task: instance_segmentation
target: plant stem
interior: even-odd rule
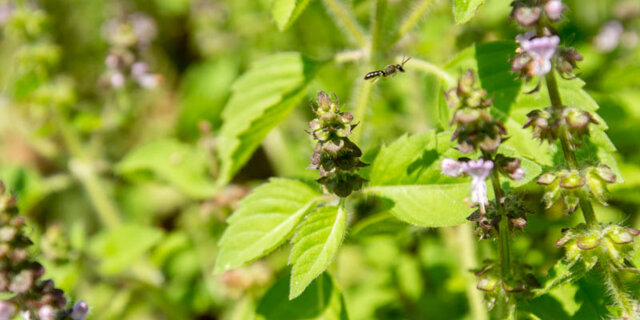
[[[357,42],[359,46],[363,47],[367,47],[367,41],[360,27],[354,17],[345,9],[343,5],[336,0],[324,0],[325,5],[328,10],[337,21],[340,24],[347,30],[349,35]]]
[[[60,131],[63,140],[71,156],[69,163],[69,168],[73,175],[79,180],[86,192],[93,206],[102,222],[110,228],[117,227],[120,223],[120,218],[119,211],[108,196],[104,186],[87,156],[79,137],[65,118],[55,107],[51,107],[56,125]]]
[[[460,265],[459,269],[465,279],[466,294],[468,301],[471,315],[471,319],[480,320],[484,320],[488,319],[488,315],[486,307],[484,303],[481,291],[476,288],[476,282],[474,276],[468,271],[478,267],[477,251],[476,240],[473,235],[473,231],[470,223],[466,223],[454,228],[445,228],[445,240],[451,242],[455,242],[455,246],[450,246],[457,254]]]
[[[352,139],[354,143],[359,144],[361,140],[362,135],[364,128],[364,122],[366,115],[366,109],[368,104],[372,89],[373,83],[369,81],[361,81],[360,86],[356,100],[356,104],[354,114],[354,118],[359,122],[358,127],[354,130],[353,134]],[[370,66],[370,64],[368,63],[365,65]]]
[[[435,75],[446,83],[447,86],[453,86],[457,81],[447,72],[441,68],[427,61],[416,58],[412,58],[406,63],[408,67],[411,67],[420,70],[426,73],[430,73]],[[400,56],[398,59],[402,59]]]
[[[561,144],[563,153],[569,169],[578,171],[579,167],[572,143],[566,127],[564,126],[560,126],[560,132],[559,137]],[[545,77],[547,87],[552,106],[553,111],[561,115],[564,109],[558,87],[554,72],[552,71],[547,73]],[[579,204],[586,223],[590,226],[595,226],[598,222],[591,203],[586,197],[580,196]]]
[[[401,24],[401,25],[394,37],[392,41],[389,42],[388,47],[392,46],[418,24],[425,12],[434,1],[435,0],[422,0],[412,8],[409,14]]]
[[[370,57],[373,56],[379,52],[382,45],[382,32],[384,24],[384,15],[386,11],[387,4],[387,0],[376,0],[371,29],[372,35],[372,39],[370,49]]]
[[[621,319],[630,319],[637,314],[635,310],[633,301],[626,292],[626,288],[620,278],[620,274],[614,271],[611,266],[607,265],[602,265],[603,274],[607,285],[614,301],[616,305],[620,307],[622,312]]]
[[[495,196],[496,206],[499,214],[501,218],[499,223],[498,230],[500,244],[499,247],[501,266],[501,274],[503,280],[509,278],[510,274],[510,245],[509,222],[504,206],[503,201],[505,194],[500,185],[499,174],[494,168],[491,172],[490,177]]]

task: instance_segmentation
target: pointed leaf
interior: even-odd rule
[[[464,24],[468,22],[476,13],[476,11],[480,5],[484,4],[484,0],[454,0],[454,6],[453,10],[454,12],[454,16],[456,24]]]
[[[225,231],[219,242],[220,250],[216,261],[215,272],[220,273],[240,266],[263,256],[275,249],[286,240],[287,240],[302,217],[308,212],[314,208],[320,194],[304,183],[298,181],[285,179],[271,179],[270,182],[259,187],[251,194],[242,200],[239,207],[228,220],[229,225]]]
[[[289,285],[289,280],[286,275],[281,277],[264,295],[258,304],[256,312],[256,320],[348,320],[348,315],[343,295],[333,279],[328,273],[324,273],[318,277],[308,286],[307,290],[295,299],[289,300],[288,295],[290,290]]]
[[[295,22],[298,17],[304,10],[308,4],[310,0],[275,0],[273,4],[272,11],[272,15],[274,19],[279,30],[283,31],[287,29]]]
[[[249,159],[266,135],[289,114],[305,95],[307,83],[311,80],[316,65],[298,53],[280,53],[268,57],[254,64],[251,69],[238,79],[232,87],[233,94],[222,113],[223,123],[219,136],[219,155],[221,162],[221,171],[218,180],[218,185],[224,185],[236,174]]]
[[[289,262],[292,266],[290,292],[290,299],[294,299],[302,293],[312,280],[325,271],[335,256],[343,240],[347,224],[347,215],[344,206],[325,206],[310,214],[300,226],[293,239],[293,246],[289,260]]]

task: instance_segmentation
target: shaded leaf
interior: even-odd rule
[[[293,246],[289,260],[289,264],[293,265],[291,273],[291,286],[289,298],[293,299],[301,294],[309,284],[329,266],[336,254],[343,240],[347,224],[347,215],[344,206],[325,206],[308,215],[304,222],[300,225],[293,239]]]
[[[223,123],[219,136],[219,155],[221,162],[221,168],[218,184],[224,186],[249,159],[266,135],[291,112],[304,96],[306,91],[306,85],[313,75],[316,65],[298,53],[279,53],[265,58],[257,62],[232,85],[233,94],[222,113]]]
[[[263,256],[275,249],[289,237],[300,220],[308,212],[314,208],[320,194],[304,183],[293,180],[275,178],[257,188],[240,202],[240,206],[228,220],[229,225],[225,231],[219,242],[220,250],[216,261],[215,272],[220,273],[240,266]]]
[[[209,179],[208,168],[208,160],[204,151],[178,141],[173,139],[164,139],[148,143],[137,147],[128,153],[116,166],[116,170],[119,174],[126,175],[141,171],[150,171],[161,179],[167,181],[186,194],[195,198],[206,198],[212,196],[216,190],[214,183]]]
[[[110,231],[106,231],[96,236],[89,244],[89,253],[100,261],[99,272],[108,275],[118,274],[130,266],[137,259],[138,259],[163,238],[163,232],[153,227],[143,225],[127,224],[116,228]]]
[[[318,277],[308,286],[307,290],[295,299],[289,301],[289,281],[287,276],[282,276],[264,295],[258,304],[256,312],[256,320],[347,320],[348,316],[346,307],[342,293],[330,275],[326,273],[324,273]]]

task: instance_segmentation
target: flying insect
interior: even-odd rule
[[[378,81],[379,79],[383,77],[385,78],[392,75],[397,72],[405,72],[404,68],[403,67],[405,63],[411,59],[410,57],[402,60],[401,64],[395,64],[389,65],[383,70],[378,70],[367,73],[364,77],[365,80],[374,79],[375,77],[374,83]]]

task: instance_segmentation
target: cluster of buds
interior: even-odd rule
[[[128,81],[147,89],[157,87],[161,81],[161,75],[150,73],[147,63],[140,61],[139,57],[148,47],[157,34],[157,29],[155,23],[152,18],[140,13],[136,13],[128,16],[124,19],[115,19],[108,22],[105,28],[105,36],[108,42],[111,46],[110,52],[104,61],[107,68],[107,72],[105,76],[106,82],[112,87],[118,89],[124,87]]]
[[[538,25],[541,19],[547,18],[551,22],[558,22],[563,18],[563,14],[568,8],[563,4],[561,0],[516,0],[511,3],[512,10],[510,18],[521,26],[524,27],[534,27]]]
[[[532,270],[531,266],[522,264],[515,266],[510,269],[511,274],[507,277],[502,276],[499,264],[491,260],[485,260],[484,265],[481,269],[475,270],[475,274],[478,279],[476,288],[487,293],[486,298],[488,300],[490,309],[494,305],[496,301],[501,294],[501,291],[508,293],[524,293],[535,288],[540,287],[540,284],[531,272]]]
[[[325,187],[326,191],[333,193],[341,197],[345,197],[361,188],[365,180],[356,173],[360,168],[368,165],[360,161],[362,153],[358,146],[349,140],[348,136],[357,125],[353,123],[353,115],[347,112],[340,112],[338,99],[334,95],[335,103],[326,92],[319,91],[316,101],[317,107],[310,102],[311,107],[317,117],[309,122],[309,133],[317,142],[311,161],[310,169],[318,169],[322,178],[316,180]]]
[[[560,21],[566,8],[561,0],[517,0],[512,3],[513,9],[510,17],[523,28],[533,28],[528,32],[518,35],[515,40],[521,45],[516,51],[517,55],[512,60],[512,71],[518,73],[520,77],[527,80],[535,76],[543,76],[552,70],[553,62],[554,58],[556,69],[564,78],[574,77],[574,71],[577,67],[577,62],[583,59],[577,51],[571,48],[558,48],[560,40],[550,29],[544,26],[549,23]]]
[[[456,88],[451,89],[445,93],[448,105],[452,108],[456,110],[450,124],[457,126],[451,140],[457,140],[459,150],[463,153],[469,153],[479,149],[486,152],[491,152],[495,151],[502,141],[506,131],[503,124],[499,121],[494,119],[487,110],[492,104],[492,99],[487,98],[487,93],[484,89],[476,88],[476,79],[473,72],[470,68],[459,80]]]
[[[494,238],[498,236],[498,225],[502,218],[496,205],[495,201],[491,201],[486,207],[486,211],[484,213],[479,209],[474,211],[467,219],[468,220],[476,223],[475,233],[478,235],[481,240]],[[518,198],[518,197],[510,193],[507,197],[501,200],[502,205],[506,213],[508,219],[510,231],[517,230],[515,229],[522,230],[527,223],[526,215],[530,213]]]
[[[599,124],[596,118],[589,112],[577,108],[571,107],[563,109],[561,113],[556,112],[551,107],[544,110],[533,110],[527,114],[528,119],[523,126],[524,128],[531,127],[533,131],[533,136],[543,141],[547,141],[553,144],[565,127],[569,140],[575,143],[582,141],[583,137],[589,136],[588,124]]]
[[[607,264],[617,269],[626,269],[630,267],[627,262],[632,259],[634,237],[640,236],[640,230],[624,227],[614,224],[603,226],[598,225],[590,227],[584,224],[580,224],[576,228],[564,230],[563,236],[556,242],[556,246],[566,248],[566,256],[569,261],[576,261],[580,260],[584,262],[588,269],[592,267],[598,262]]]
[[[0,320],[8,320],[19,314],[26,319],[57,320],[84,320],[88,313],[88,306],[85,302],[81,301],[69,308],[65,308],[67,302],[63,291],[56,288],[52,280],[39,280],[45,272],[44,267],[29,256],[28,248],[34,243],[24,234],[23,228],[25,223],[24,217],[18,215],[15,197],[6,193],[4,184],[0,183],[0,292],[14,294],[10,299],[0,301]]]
[[[607,184],[615,183],[616,177],[612,170],[607,165],[601,164],[595,167],[587,167],[581,170],[569,170],[565,169],[555,172],[546,172],[537,179],[537,183],[545,186],[546,191],[543,198],[548,209],[562,200],[561,204],[564,206],[564,211],[569,214],[573,213],[576,210],[580,200],[580,196],[586,194],[590,195],[596,200],[606,205],[606,200]]]

